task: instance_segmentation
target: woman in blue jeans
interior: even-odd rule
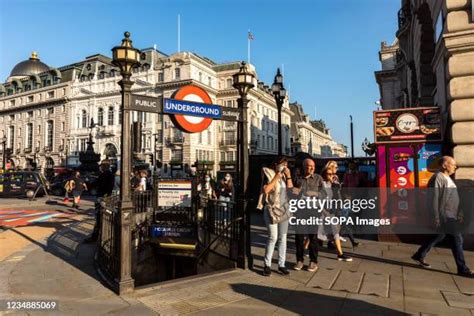
[[[288,275],[289,272],[285,265],[286,259],[287,238],[288,226],[288,216],[283,220],[276,219],[269,211],[270,206],[275,206],[282,210],[288,212],[288,197],[287,190],[293,187],[290,171],[287,166],[287,162],[285,158],[279,158],[274,165],[273,169],[263,168],[263,179],[262,196],[260,202],[265,199],[264,216],[264,220],[268,230],[269,234],[266,246],[265,257],[265,266],[263,272],[264,276],[271,276],[271,266],[274,249],[278,240],[278,271],[284,275]],[[264,203],[258,203],[261,205]]]

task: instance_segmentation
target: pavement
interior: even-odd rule
[[[345,251],[354,257],[353,263],[339,262],[332,251],[321,251],[319,258],[319,270],[314,273],[303,271],[291,271],[290,276],[281,276],[274,270],[270,278],[261,275],[266,229],[258,224],[253,227],[252,237],[255,262],[255,271],[238,269],[209,275],[192,277],[138,289],[132,294],[120,297],[116,295],[102,283],[93,265],[94,245],[80,243],[90,233],[93,224],[92,203],[85,201],[82,209],[73,216],[63,217],[58,216],[30,223],[26,226],[12,227],[0,233],[1,245],[16,244],[20,239],[24,242],[20,248],[4,252],[4,258],[0,257],[0,303],[0,314],[27,315],[167,315],[193,314],[201,315],[249,315],[254,314],[291,315],[417,315],[425,314],[444,315],[474,315],[474,280],[460,277],[454,274],[455,266],[450,250],[445,248],[434,248],[427,258],[432,265],[432,269],[424,269],[414,264],[410,258],[417,245],[362,240],[361,246],[354,249],[345,246]],[[5,300],[56,300],[58,305],[56,309],[42,312],[28,310],[17,311],[5,310]],[[288,267],[295,262],[294,242],[290,235],[288,243]],[[70,208],[56,204],[54,208],[30,205],[33,210],[44,209],[66,213]],[[474,267],[474,252],[465,252],[469,266]],[[6,208],[0,199],[0,209]]]

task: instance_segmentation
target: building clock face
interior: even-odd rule
[[[418,129],[419,129],[419,122],[418,118],[414,115],[409,113],[406,113],[399,116],[396,121],[396,127],[400,132],[405,133],[410,133]]]

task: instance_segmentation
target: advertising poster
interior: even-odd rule
[[[407,108],[398,110],[374,111],[374,138],[376,143],[408,143],[434,141],[438,141],[442,140],[441,120],[439,108]]]
[[[191,207],[192,187],[191,181],[183,180],[161,180],[158,185],[158,206],[163,207],[179,206],[180,207]]]
[[[418,168],[419,188],[426,188],[429,180],[433,174],[437,169],[437,161],[441,155],[441,144],[423,144],[420,149],[418,153]]]
[[[393,147],[389,148],[389,152],[390,194],[390,202],[392,219],[394,224],[413,224],[416,220],[416,209],[415,200],[413,194],[413,188],[415,188],[415,176],[414,151],[412,147],[408,146],[402,147]]]

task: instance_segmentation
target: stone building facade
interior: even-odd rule
[[[457,180],[472,186],[474,179],[474,102],[474,36],[473,5],[471,0],[402,0],[398,18],[398,28],[394,45],[387,46],[383,43],[380,55],[382,70],[375,73],[381,92],[381,104],[384,109],[423,106],[439,106],[443,115],[444,135],[444,153],[453,155],[459,168],[456,174]]]
[[[309,154],[314,157],[347,157],[347,147],[334,141],[331,136],[330,131],[323,120],[311,120],[309,115],[305,114],[302,105],[296,102],[290,103],[290,108],[293,114],[291,118],[291,153],[295,154],[299,152],[304,152]]]
[[[30,58],[16,65],[4,84],[0,84],[0,138],[6,137],[6,147],[10,153],[10,163],[12,167],[26,168],[36,166],[44,170],[49,169],[56,165],[65,164],[66,154],[66,139],[70,127],[67,118],[67,111],[73,74],[69,69],[60,69],[52,68],[41,62],[37,54],[33,52]],[[0,160],[4,158],[2,153]]]

